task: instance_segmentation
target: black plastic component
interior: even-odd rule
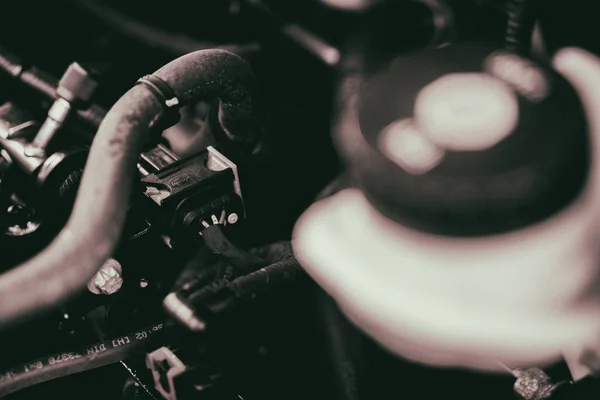
[[[237,246],[229,240],[221,228],[221,225],[212,225],[207,228],[202,230],[202,236],[207,247],[214,253],[219,255],[225,259],[239,272],[245,272],[252,271],[267,264],[264,259],[250,254]]]
[[[157,172],[143,178],[141,183],[147,187],[145,194],[148,212],[152,225],[156,224],[169,233],[186,235],[198,233],[202,226],[200,222],[214,214],[220,215],[223,210],[240,215],[244,215],[242,198],[235,192],[234,183],[234,172],[230,169],[216,171],[210,170],[206,165],[209,155],[208,151],[204,151],[187,159],[180,160]]]
[[[413,118],[415,101],[422,88],[441,77],[453,73],[482,73],[487,59],[499,51],[493,46],[474,44],[460,44],[398,57],[377,69],[349,72],[340,92],[341,110],[338,125],[338,147],[346,158],[358,185],[370,201],[381,213],[400,224],[430,233],[454,236],[474,236],[496,234],[521,228],[543,220],[563,209],[578,197],[586,182],[589,166],[588,126],[582,105],[575,91],[567,81],[547,66],[528,60],[524,61],[541,75],[547,84],[548,92],[544,99],[533,99],[514,89],[518,104],[519,120],[509,136],[487,149],[476,151],[456,151],[445,149],[442,161],[424,173],[418,174],[408,172],[383,154],[378,145],[379,135],[385,127],[394,122]],[[515,83],[496,77],[512,88]],[[525,60],[509,53],[503,53],[513,59]]]
[[[230,392],[230,385],[224,384],[224,378],[220,368],[205,360],[200,361],[191,359],[189,355],[183,352],[163,347],[147,355],[147,365],[153,372],[155,387],[166,400],[182,400],[199,397],[206,399],[221,399],[234,398]]]
[[[170,151],[166,146],[161,143],[147,151],[143,152],[140,156],[140,164],[144,169],[150,173],[156,172],[165,168],[179,160],[179,157]]]
[[[73,192],[77,190],[86,161],[89,149],[87,146],[76,146],[58,153],[54,153],[51,157],[56,158],[56,164],[46,162],[35,172],[36,182],[40,189],[41,198],[47,204],[43,207],[49,210],[56,206],[63,199],[70,197],[74,200]]]
[[[600,378],[593,376],[588,376],[574,383],[565,384],[558,387],[548,399],[549,400],[591,400],[600,398]]]

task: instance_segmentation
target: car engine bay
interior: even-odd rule
[[[331,133],[350,116],[342,112],[348,83],[383,59],[430,49],[442,51],[460,42],[475,42],[521,54],[552,55],[561,48],[575,46],[600,55],[600,40],[589,1],[537,0],[219,0],[146,2],[139,0],[24,0],[0,4],[0,164],[0,397],[14,400],[54,398],[188,400],[338,399],[343,400],[391,398],[534,399],[593,399],[600,393],[596,377],[574,383],[564,359],[531,369],[494,371],[435,365],[392,355],[339,311],[327,285],[306,272],[294,249],[292,238],[297,221],[311,205],[357,184],[349,173],[339,137]],[[390,96],[384,86],[372,92],[373,104]],[[566,395],[554,390],[564,383],[570,386]],[[373,106],[372,114],[391,107],[386,104]],[[537,397],[527,397],[533,383]],[[424,62],[422,71],[436,69]]]

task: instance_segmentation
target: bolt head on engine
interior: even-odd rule
[[[121,264],[116,260],[111,258],[107,260],[88,284],[88,288],[92,293],[97,294],[111,295],[119,291],[123,285],[122,270]]]

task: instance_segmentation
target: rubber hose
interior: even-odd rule
[[[146,343],[163,329],[163,324],[156,324],[116,338],[48,355],[9,369],[0,373],[0,398],[20,390],[48,381],[80,373],[119,362],[132,355],[146,349]]]
[[[303,269],[295,258],[290,258],[260,269],[247,275],[236,279],[226,286],[236,298],[254,298],[260,293],[266,293],[293,282],[302,274]]]
[[[241,58],[230,52],[216,49],[198,51],[185,55],[159,69],[154,75],[168,82],[181,102],[186,103],[201,96],[203,100],[219,99],[219,108],[218,119],[221,126],[211,128],[221,128],[229,140],[241,146],[253,147],[258,134],[258,116],[257,109],[258,87],[256,79],[249,65]],[[199,58],[198,54],[204,55]]]
[[[73,211],[67,224],[51,244],[37,256],[0,276],[0,329],[5,329],[14,323],[60,304],[82,291],[107,258],[111,256],[121,235],[139,154],[150,134],[150,127],[162,114],[163,108],[153,93],[143,85],[137,85],[120,98],[106,115],[92,144]],[[196,98],[220,100],[220,119],[224,130],[241,142],[247,141],[256,131],[255,99],[256,83],[248,65],[238,56],[222,50],[202,50],[181,57],[161,68],[153,74],[166,81],[182,103]]]

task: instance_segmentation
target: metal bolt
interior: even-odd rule
[[[88,288],[92,293],[110,295],[119,291],[123,284],[122,271],[121,265],[116,259],[109,258],[102,266],[100,269],[88,284]]]
[[[45,156],[45,149],[32,144],[30,144],[25,147],[25,155],[29,157],[41,158]]]
[[[522,370],[517,369],[512,371],[517,378],[517,380],[514,385],[514,390],[523,400],[543,400],[549,398],[552,394],[552,392],[559,386],[552,383],[549,377],[545,372],[538,368],[530,368],[532,369]]]
[[[235,224],[238,220],[238,215],[236,213],[232,213],[228,216],[227,220],[229,224]]]
[[[24,207],[18,204],[13,204],[7,208],[6,213],[8,218],[7,223],[7,229],[5,233],[10,236],[23,236],[32,233],[38,229],[41,223],[32,220],[34,216],[32,210]]]

